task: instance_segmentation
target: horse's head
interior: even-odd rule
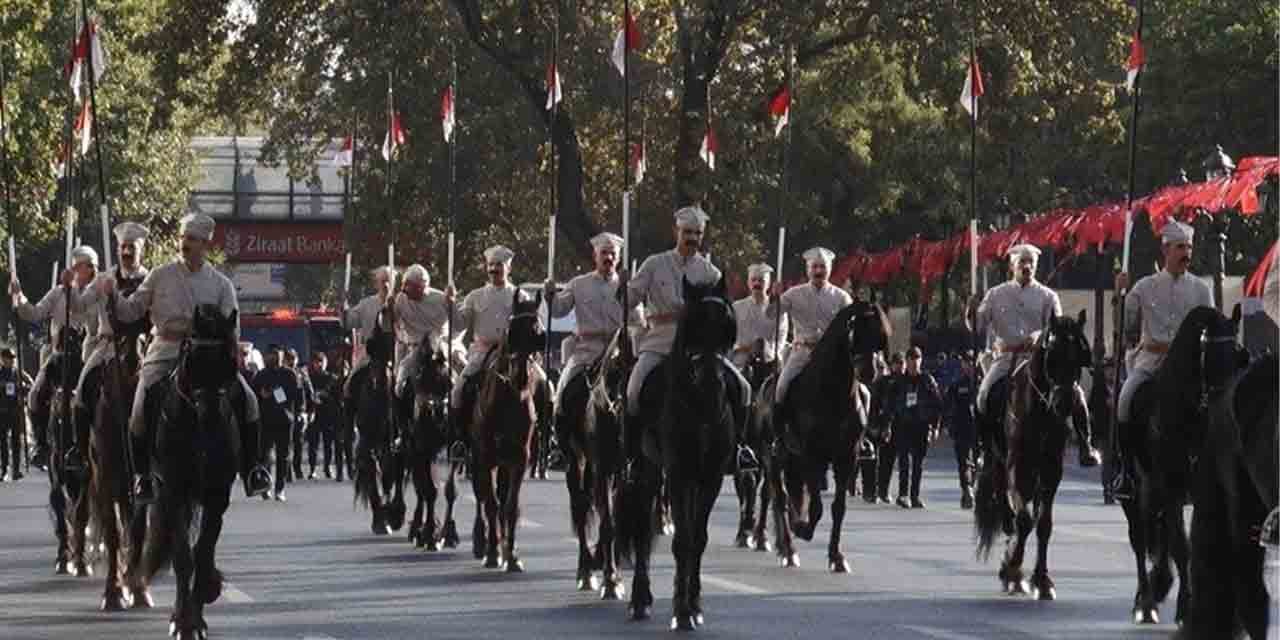
[[[392,313],[390,307],[384,307],[379,313],[370,335],[365,344],[366,348],[366,355],[372,363],[384,364],[393,358],[394,340],[393,332],[382,328],[383,318],[390,318]]]
[[[1080,377],[1081,370],[1092,365],[1092,353],[1084,332],[1087,316],[1086,311],[1082,309],[1076,318],[1055,315],[1051,317],[1037,344],[1037,352],[1033,358],[1037,370],[1032,374],[1049,384],[1049,398],[1052,404],[1051,410],[1065,415],[1070,411],[1074,388]]]
[[[874,356],[887,349],[892,330],[887,315],[877,304],[856,299],[850,306],[850,313],[844,321],[843,330],[847,352],[860,382],[869,383],[875,379],[876,373]]]
[[[417,346],[419,353],[417,370],[413,372],[416,391],[421,394],[443,397],[448,391],[450,384],[450,372],[444,351],[430,346],[429,341],[425,340]]]
[[[64,326],[59,333],[58,339],[62,341],[62,349],[68,361],[78,367],[83,360],[82,346],[86,331],[82,328],[71,326]]]
[[[544,349],[546,344],[546,335],[539,321],[538,309],[541,303],[541,293],[536,294],[531,300],[521,300],[521,291],[517,288],[513,294],[513,304],[501,356],[504,361],[499,364],[508,372],[509,378],[516,389],[527,389],[529,381],[529,369],[528,365],[530,356]]]
[[[1236,373],[1247,364],[1247,359],[1242,363],[1241,351],[1236,338],[1241,318],[1241,308],[1236,304],[1230,318],[1209,307],[1202,307],[1194,311],[1206,310],[1199,315],[1203,316],[1203,329],[1200,340],[1201,367],[1203,386],[1206,393],[1222,389]]]
[[[198,305],[194,312],[191,335],[184,343],[183,367],[181,373],[187,389],[193,391],[220,391],[226,388],[235,380],[238,373],[236,358],[238,346],[237,338],[238,312],[234,310],[229,314],[224,316],[216,305]]]
[[[715,283],[698,285],[683,277],[684,312],[678,332],[683,337],[679,342],[683,351],[687,353],[725,353],[736,343],[737,331],[736,319],[732,306],[727,298],[726,284],[722,275]]]

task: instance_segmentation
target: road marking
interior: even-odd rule
[[[302,636],[302,640],[339,640],[339,639],[329,635],[321,634],[305,634]]]
[[[898,625],[900,628],[918,633],[933,638],[940,640],[985,640],[977,636],[948,631],[931,627],[916,625]]]
[[[250,603],[254,602],[253,598],[229,582],[223,584],[223,593],[229,603]]]
[[[704,582],[732,592],[753,595],[765,595],[770,593],[769,591],[743,583],[703,573],[700,578]]]

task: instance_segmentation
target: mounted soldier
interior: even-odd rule
[[[129,421],[135,452],[134,458],[138,475],[134,491],[140,502],[154,501],[157,494],[157,484],[164,482],[151,468],[151,454],[154,449],[155,432],[148,420],[146,399],[149,387],[169,377],[181,359],[184,344],[190,336],[196,308],[201,305],[217,306],[225,316],[239,311],[235,288],[228,278],[214,269],[206,260],[208,248],[213,237],[215,221],[205,214],[189,214],[181,220],[179,232],[181,257],[150,272],[136,291],[126,297],[117,294],[115,278],[101,279],[91,291],[95,294],[81,298],[89,306],[99,303],[98,299],[114,296],[118,320],[128,323],[140,320],[149,312],[153,324],[152,339],[144,359]],[[270,476],[261,460],[259,405],[247,382],[237,374],[240,390],[233,402],[239,419],[242,469],[246,495],[255,496],[264,494],[270,487]]]
[[[674,248],[648,257],[627,284],[631,305],[644,305],[645,328],[636,335],[638,359],[627,384],[627,410],[630,417],[641,417],[640,396],[647,378],[670,354],[676,335],[677,326],[685,307],[683,281],[699,286],[714,284],[722,278],[722,272],[699,252],[709,216],[698,206],[687,206],[676,211],[674,232],[676,243]],[[751,395],[750,385],[736,367],[731,367],[738,382],[734,405],[739,429],[738,440],[743,441],[747,413]],[[739,467],[758,466],[754,455],[749,449],[741,448]]]
[[[1003,423],[1003,411],[1007,393],[1007,384],[1001,384],[997,406],[989,406],[993,389],[1029,357],[1037,340],[1051,318],[1063,315],[1059,294],[1036,280],[1035,276],[1040,250],[1031,244],[1020,244],[1010,248],[1009,255],[1012,279],[989,290],[975,311],[971,300],[966,320],[968,326],[980,333],[990,330],[994,336],[995,352],[993,360],[986,370],[977,392],[977,408],[979,415],[979,440],[990,444],[989,438],[1002,430],[997,426]],[[1093,445],[1087,403],[1082,390],[1077,383],[1073,393],[1072,423],[1079,441],[1079,464],[1083,467],[1092,467],[1100,463],[1102,457]]]
[[[141,335],[150,330],[149,320],[145,317],[129,324],[113,323],[113,314],[103,299],[93,292],[99,279],[115,279],[115,287],[123,296],[131,295],[141,284],[149,272],[142,264],[145,241],[149,233],[148,228],[135,222],[122,222],[112,229],[117,241],[119,264],[114,272],[99,273],[93,284],[72,297],[72,312],[91,314],[97,318],[97,332],[88,343],[93,346],[84,363],[74,396],[73,407],[77,438],[76,454],[82,458],[88,455],[87,444],[104,364],[115,355],[115,334],[117,327],[126,334]],[[94,300],[94,304],[87,304],[86,300]]]
[[[1133,467],[1125,454],[1133,448],[1125,446],[1125,438],[1135,434],[1129,424],[1132,418],[1133,400],[1140,387],[1154,376],[1167,354],[1174,337],[1190,311],[1201,306],[1214,307],[1212,291],[1208,284],[1188,271],[1193,250],[1194,230],[1190,226],[1171,220],[1162,231],[1163,266],[1161,270],[1138,281],[1128,293],[1125,307],[1124,336],[1131,339],[1141,332],[1136,347],[1127,353],[1126,369],[1128,374],[1120,391],[1117,406],[1116,441],[1120,470],[1114,482],[1113,493],[1119,499],[1131,499],[1134,489]],[[1119,273],[1116,277],[1116,291],[1124,291],[1129,285],[1129,273]]]
[[[95,279],[99,258],[92,247],[82,246],[72,251],[72,267],[61,276],[62,286],[52,288],[36,305],[31,305],[21,290],[21,285],[15,276],[10,285],[10,293],[16,313],[25,321],[34,322],[49,320],[49,342],[41,350],[41,367],[29,393],[27,404],[33,424],[35,440],[34,464],[42,466],[48,463],[47,458],[50,387],[47,379],[50,365],[61,358],[63,333],[68,317],[72,331],[84,331],[86,336],[83,347],[88,347],[91,323],[97,323],[97,315],[86,311],[67,313],[68,299]]]
[[[395,325],[397,366],[395,380],[397,418],[402,425],[407,425],[413,418],[413,401],[415,394],[411,379],[421,368],[422,345],[428,347],[427,354],[446,349],[450,302],[444,292],[430,287],[429,274],[423,265],[413,264],[405,272],[402,291],[395,296],[393,306]]]
[[[344,300],[344,328],[356,332],[357,345],[365,346],[372,335],[380,313],[388,303],[392,273],[389,267],[383,266],[375,269],[371,272],[375,292],[364,298],[354,307],[347,307]],[[348,432],[354,424],[357,403],[352,391],[362,389],[362,383],[367,374],[370,358],[367,349],[359,349],[360,356],[353,364],[343,388],[343,398]]]
[[[750,292],[749,296],[735,302],[733,306],[737,322],[737,342],[734,349],[733,362],[741,370],[745,369],[757,344],[763,344],[763,351],[760,355],[765,363],[775,363],[783,354],[775,340],[780,338],[782,351],[786,349],[789,321],[785,315],[778,324],[768,314],[768,293],[771,285],[773,270],[768,264],[753,264],[748,267],[748,284]]]
[[[556,401],[556,439],[562,448],[569,446],[571,439],[564,431],[572,426],[565,417],[565,391],[595,363],[599,361],[622,324],[623,317],[622,306],[618,298],[620,281],[616,268],[624,240],[615,234],[605,232],[592,237],[594,271],[572,278],[563,290],[558,290],[553,281],[549,280],[545,283],[545,295],[552,317],[560,318],[575,311],[576,328],[572,337],[567,339],[563,354],[567,356],[557,388]],[[575,405],[586,403],[586,384],[577,384],[579,396],[575,394],[571,399]]]

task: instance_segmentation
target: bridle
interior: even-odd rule
[[[1207,411],[1211,397],[1224,390],[1230,382],[1231,376],[1226,376],[1219,384],[1210,384],[1207,375],[1209,346],[1229,343],[1233,344],[1236,342],[1234,333],[1230,334],[1211,336],[1208,327],[1201,333],[1199,355],[1200,379],[1200,392],[1198,404],[1198,409],[1202,412]]]
[[[1030,386],[1041,402],[1055,418],[1065,419],[1066,415],[1060,412],[1060,405],[1053,401],[1075,385],[1076,380],[1060,381],[1051,373],[1049,356],[1053,351],[1053,347],[1060,338],[1054,326],[1051,325],[1038,342],[1037,347],[1039,358],[1039,370],[1031,373],[1027,378]],[[1037,383],[1038,378],[1048,381],[1049,385],[1047,390],[1042,389]],[[1072,369],[1078,373],[1080,365],[1073,365]],[[1070,340],[1075,337],[1069,334],[1065,339]]]

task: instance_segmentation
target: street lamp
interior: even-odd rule
[[[1180,168],[1179,173],[1174,179],[1172,183],[1173,185],[1178,186],[1189,184],[1190,182],[1187,172],[1185,168]]]
[[[1223,280],[1225,273],[1227,226],[1224,212],[1211,212],[1219,214],[1210,218],[1209,239],[1214,252],[1209,255],[1213,272],[1213,292],[1215,305],[1220,312],[1223,308]],[[1216,145],[1214,149],[1202,163],[1207,181],[1229,176],[1235,170],[1235,163],[1224,151],[1221,145]]]
[[[1226,154],[1221,145],[1216,145],[1215,150],[1201,163],[1205,171],[1205,180],[1208,181],[1223,177],[1228,176],[1235,170],[1235,164],[1231,157]]]

